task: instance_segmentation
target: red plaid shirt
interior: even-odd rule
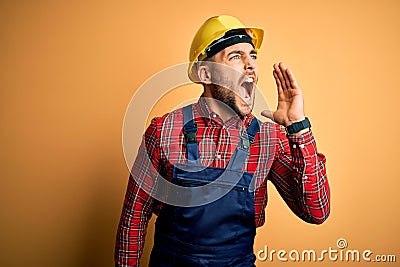
[[[329,188],[325,167],[325,156],[317,152],[316,144],[311,131],[300,136],[286,135],[284,128],[274,123],[264,122],[261,126],[254,142],[251,146],[249,155],[243,168],[256,177],[255,206],[255,221],[257,228],[265,223],[265,209],[268,200],[267,189],[267,179],[272,182],[291,210],[304,221],[317,224],[322,223],[328,217],[330,209],[330,201]],[[157,200],[150,196],[154,191],[154,177],[159,173],[166,179],[171,180],[173,163],[186,163],[186,152],[183,131],[183,117],[181,108],[160,118],[154,118],[145,133],[144,138],[131,172],[121,217],[118,229],[115,254],[115,266],[138,266],[144,243],[148,221],[153,213],[158,215],[163,206],[162,202]],[[202,97],[193,107],[195,121],[198,126],[197,139],[199,143],[199,153],[202,165],[207,166],[225,168],[240,139],[241,130],[248,127],[254,117],[250,114],[241,119],[235,116],[224,123],[217,114],[211,111]]]

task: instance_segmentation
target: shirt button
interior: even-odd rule
[[[216,154],[216,158],[221,159],[221,155],[220,154]]]
[[[304,176],[304,180],[307,180],[309,178],[306,176]]]
[[[296,148],[296,144],[293,144],[293,148]]]
[[[214,118],[218,117],[217,116],[217,114],[213,113],[212,116]]]
[[[304,144],[300,144],[299,146],[300,148],[304,148],[306,146]]]

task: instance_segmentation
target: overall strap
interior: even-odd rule
[[[183,114],[184,124],[183,131],[186,144],[187,152],[187,157],[188,161],[195,161],[199,159],[198,147],[198,143],[196,137],[197,132],[198,130],[197,125],[194,121],[193,116],[193,112],[192,105],[188,105],[188,106],[183,107]]]
[[[260,127],[261,122],[256,118],[254,118],[246,131],[248,135],[250,143],[252,144],[254,141],[256,135]]]
[[[250,146],[254,141],[256,135],[260,127],[261,122],[256,118],[254,118],[249,126],[247,130],[243,130],[240,141],[230,160],[228,164],[227,169],[238,171],[242,172],[242,168],[249,154]]]

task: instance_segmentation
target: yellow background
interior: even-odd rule
[[[259,58],[260,74],[259,86],[273,108],[276,104],[276,95],[272,72],[272,63],[283,61],[292,68],[304,92],[306,111],[312,122],[319,149],[328,157],[327,169],[332,192],[332,210],[330,218],[322,226],[313,226],[302,222],[292,214],[271,186],[266,226],[258,230],[255,251],[265,248],[291,250],[336,248],[338,238],[346,238],[349,249],[370,250],[377,254],[395,254],[400,258],[399,223],[399,123],[400,35],[400,2],[395,0],[285,1],[176,1],[164,1],[0,1],[0,92],[1,144],[0,193],[1,209],[0,232],[0,265],[5,267],[20,266],[112,266],[115,235],[129,173],[122,151],[122,127],[125,111],[134,92],[149,77],[167,67],[186,61],[192,37],[203,21],[212,15],[227,14],[237,16],[244,24],[264,27],[266,34]],[[292,266],[342,266],[347,263],[326,261],[322,263],[283,263]],[[257,266],[284,266],[278,262],[266,260]],[[161,115],[170,107],[159,105],[152,113]],[[152,243],[149,238],[144,256],[145,263]],[[195,89],[189,95],[196,97],[201,90]],[[137,117],[146,116],[138,106]],[[397,266],[387,263],[374,266]]]

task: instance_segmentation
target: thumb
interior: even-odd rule
[[[265,110],[261,112],[261,115],[272,120],[273,122],[274,120],[274,112],[270,110]]]

